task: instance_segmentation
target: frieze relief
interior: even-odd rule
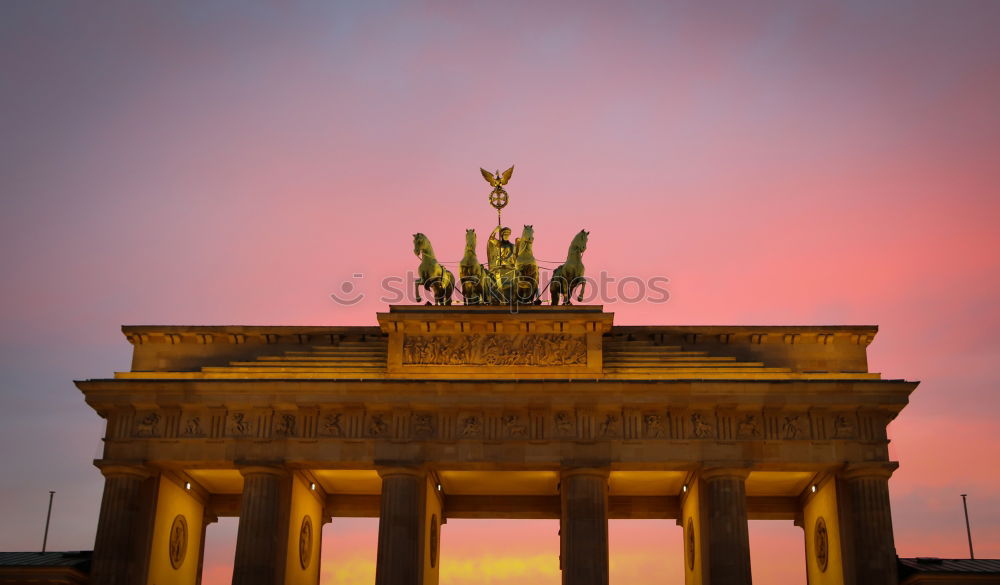
[[[134,436],[138,437],[147,438],[157,437],[161,436],[161,429],[160,425],[162,417],[156,411],[137,416],[137,420],[134,432]]]
[[[691,437],[699,439],[708,439],[715,437],[715,430],[712,421],[712,416],[705,413],[697,412],[691,414],[690,418],[691,424]]]
[[[183,437],[200,437],[205,436],[205,431],[202,422],[202,417],[198,415],[192,415],[187,417],[183,424],[181,432]]]
[[[273,435],[280,437],[292,437],[296,436],[296,418],[294,414],[290,413],[277,413],[274,417],[274,422]]]
[[[836,414],[833,418],[833,434],[832,438],[837,439],[852,439],[857,437],[857,426],[851,414],[844,414]]]
[[[804,415],[800,414],[793,414],[780,417],[783,419],[781,427],[781,438],[789,440],[808,438],[808,421]]]
[[[472,334],[468,335],[429,335],[405,336],[403,343],[403,365],[498,366],[554,366],[587,365],[586,336],[563,334],[505,335]]]
[[[236,437],[250,437],[254,430],[254,426],[250,414],[243,412],[231,412],[229,415],[227,432],[229,436]]]
[[[556,438],[577,437],[577,428],[575,414],[569,411],[562,410],[555,413],[553,418],[555,434]]]
[[[463,439],[480,439],[483,435],[483,420],[481,415],[475,414],[465,414],[459,417],[460,422],[459,427],[458,438]]]
[[[485,411],[481,410],[384,408],[370,411],[357,406],[338,409],[304,408],[293,411],[234,410],[216,409],[183,412],[164,409],[157,411],[119,412],[109,417],[108,438],[149,439],[206,439],[223,438],[269,440],[318,438],[352,440],[381,439],[391,440],[478,441],[510,440],[543,441],[638,440],[775,441],[840,440],[878,442],[886,439],[884,426],[890,418],[877,412],[827,411],[660,409],[602,408],[598,410],[559,408],[552,410],[543,408]]]
[[[645,438],[662,438],[666,437],[666,431],[664,427],[664,418],[661,414],[655,413],[651,413],[643,415],[644,435]]]
[[[747,413],[740,416],[736,435],[736,439],[751,440],[762,438],[763,433],[760,414],[752,413]]]

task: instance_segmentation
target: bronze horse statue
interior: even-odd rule
[[[586,250],[589,232],[581,230],[573,239],[569,247],[566,262],[554,270],[550,286],[552,305],[558,305],[562,296],[563,304],[570,305],[574,289],[580,285],[580,290],[576,301],[581,302],[583,298],[585,286],[584,272],[585,268],[582,262],[582,255]]]
[[[494,278],[478,260],[476,251],[477,237],[474,229],[467,229],[465,251],[459,266],[460,290],[466,305],[489,304],[492,297],[495,293],[493,284]]]
[[[533,225],[524,225],[521,237],[516,239],[515,244],[514,280],[510,292],[509,299],[512,303],[527,304],[535,303],[538,296],[539,270],[533,252]]]
[[[422,259],[418,269],[419,278],[415,282],[416,301],[421,302],[419,288],[422,284],[424,289],[432,291],[435,305],[451,305],[455,282],[454,275],[437,261],[429,239],[423,233],[415,233],[414,238],[414,254]]]

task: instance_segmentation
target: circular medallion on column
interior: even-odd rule
[[[690,570],[694,570],[695,564],[695,547],[696,541],[693,522],[693,518],[689,518],[687,522],[686,531],[686,541],[687,549],[686,553],[688,565]]]
[[[303,570],[307,569],[310,563],[311,559],[313,536],[313,529],[310,516],[306,515],[303,519],[300,530],[299,543],[299,556],[300,564]]]
[[[430,526],[429,551],[430,559],[430,566],[434,569],[438,557],[439,539],[439,523],[436,514],[433,514],[431,519]]]
[[[821,572],[825,572],[828,566],[829,554],[829,542],[827,529],[825,521],[823,517],[819,517],[816,522],[814,532],[814,540],[815,556],[817,564]]]
[[[170,528],[168,543],[168,554],[171,565],[175,569],[179,569],[182,565],[186,556],[188,540],[188,530],[186,520],[184,516],[179,513],[174,519]]]

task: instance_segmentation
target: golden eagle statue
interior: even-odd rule
[[[507,184],[511,177],[515,166],[511,166],[511,167],[501,174],[498,169],[495,174],[481,168],[481,172],[485,180],[496,190]]]

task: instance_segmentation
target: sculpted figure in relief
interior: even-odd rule
[[[646,428],[646,436],[652,438],[657,438],[661,437],[663,433],[662,424],[662,417],[657,414],[647,414],[644,419]]]
[[[556,429],[558,433],[563,436],[573,435],[574,431],[574,423],[569,412],[561,411],[555,414],[554,419]]]
[[[525,437],[527,434],[527,426],[520,421],[520,416],[516,414],[509,414],[502,417],[502,422],[507,435],[510,437]]]
[[[283,436],[290,436],[294,434],[295,430],[295,415],[287,413],[281,415],[275,427],[275,434]]]
[[[337,437],[344,436],[344,433],[341,425],[342,413],[335,413],[326,416],[323,425],[323,430],[326,434]]]
[[[369,434],[376,437],[385,434],[388,429],[388,425],[384,419],[384,415],[380,414],[372,414],[368,428]]]
[[[433,420],[431,414],[417,414],[414,418],[413,432],[415,436],[422,437],[427,437],[433,435],[434,430]]]
[[[186,421],[185,428],[185,434],[191,436],[198,436],[202,434],[200,423],[200,418],[196,416],[190,418]]]
[[[250,433],[251,427],[250,421],[246,420],[244,413],[233,413],[232,416],[231,432],[235,435],[246,435]]]
[[[604,437],[614,437],[618,435],[618,418],[616,415],[608,413],[600,426],[600,434]]]
[[[160,416],[154,412],[148,414],[140,420],[136,427],[136,435],[140,437],[151,437],[158,436],[158,424],[160,420]]]
[[[408,364],[431,365],[478,365],[501,366],[521,365],[534,366],[569,365],[585,365],[587,360],[586,341],[582,335],[549,334],[527,335],[408,335],[403,340],[403,363]]]
[[[784,422],[782,426],[782,434],[785,439],[793,439],[800,438],[800,436],[804,434],[803,430],[803,426],[800,415],[793,415],[784,417]]]
[[[759,421],[757,416],[753,414],[746,414],[740,422],[738,428],[738,437],[745,438],[758,438],[761,434]]]
[[[482,431],[481,422],[478,416],[468,416],[463,421],[463,426],[461,434],[463,438],[479,437]]]
[[[704,421],[701,414],[695,413],[691,415],[692,429],[692,434],[697,438],[709,438],[713,434],[711,425]]]
[[[834,425],[834,438],[850,438],[854,436],[856,431],[855,426],[852,421],[845,416],[839,414],[835,416]]]

